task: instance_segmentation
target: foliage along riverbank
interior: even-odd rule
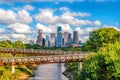
[[[95,52],[95,54],[90,54],[87,58],[87,59],[83,61],[83,67],[81,71],[78,72],[78,70],[77,69],[77,65],[75,63],[71,63],[73,64],[71,67],[71,64],[68,64],[68,67],[66,71],[70,72],[68,73],[73,73],[72,77],[73,76],[74,77],[70,80],[120,80],[120,31],[117,30],[113,28],[101,28],[96,30],[95,30],[90,33],[90,37],[89,39],[81,48],[82,51],[86,51]],[[77,72],[79,73],[74,73],[75,72]]]
[[[11,74],[11,66],[0,66],[0,80],[27,80],[29,77],[30,76],[34,73],[31,72],[33,71],[29,69],[25,66],[15,66],[15,73],[13,74]],[[12,42],[8,40],[4,41],[1,41],[0,44],[0,48],[20,48],[25,49],[25,46],[21,41],[17,40],[19,41]],[[8,58],[12,57],[11,54],[1,53],[0,56],[0,58]],[[16,57],[21,57],[21,55],[16,55]]]

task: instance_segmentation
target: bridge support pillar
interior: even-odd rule
[[[12,65],[11,73],[14,74],[15,72],[15,67],[16,66]]]
[[[11,54],[12,58],[13,56],[11,68],[11,73],[14,74],[15,73],[15,69],[14,60],[15,54]]]
[[[82,68],[82,62],[78,62],[78,73]]]

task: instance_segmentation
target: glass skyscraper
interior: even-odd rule
[[[42,29],[39,29],[38,31],[37,42],[36,43],[41,46],[42,46]]]
[[[63,43],[62,36],[62,27],[58,26],[57,31],[57,36],[56,43],[56,47],[62,47],[63,45],[62,41]]]
[[[73,31],[73,41],[74,43],[78,43],[79,41],[78,35],[78,31]]]
[[[58,26],[57,29],[57,33],[62,31],[62,27],[60,26]]]

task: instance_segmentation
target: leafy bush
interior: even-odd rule
[[[117,42],[113,44],[108,44],[108,46],[106,47],[101,48],[96,54],[88,57],[87,60],[86,59],[83,63],[83,68],[78,76],[78,79],[76,80],[120,80],[120,43],[118,42]]]

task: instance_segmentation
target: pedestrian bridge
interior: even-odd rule
[[[9,65],[7,66],[14,65],[37,65],[44,64],[57,63],[61,63],[72,62],[76,62],[74,61],[79,62],[81,62],[86,58],[87,54],[68,54],[64,55],[56,55],[42,56],[37,56],[25,57],[21,57],[7,58],[0,58],[0,66],[6,66]]]
[[[83,62],[83,60],[87,57],[88,53],[89,52],[81,52],[69,51],[53,50],[42,50],[26,49],[14,49],[0,48],[0,54],[5,54],[6,52],[6,54],[10,53],[12,58],[0,58],[0,66],[12,66],[12,73],[14,73],[14,66],[17,65],[36,65],[45,64],[56,63],[60,63],[75,62],[80,62],[80,67],[82,67],[82,63],[81,62]],[[31,55],[28,57],[17,57],[14,55],[19,54],[25,55],[23,54],[27,55]]]
[[[85,54],[89,52],[87,52],[73,51],[68,51],[54,50],[42,50],[28,49],[10,49],[4,48],[0,48],[0,52],[1,54],[4,53],[10,53],[14,55],[18,54],[29,55],[36,56],[49,55],[60,55],[73,54]]]

